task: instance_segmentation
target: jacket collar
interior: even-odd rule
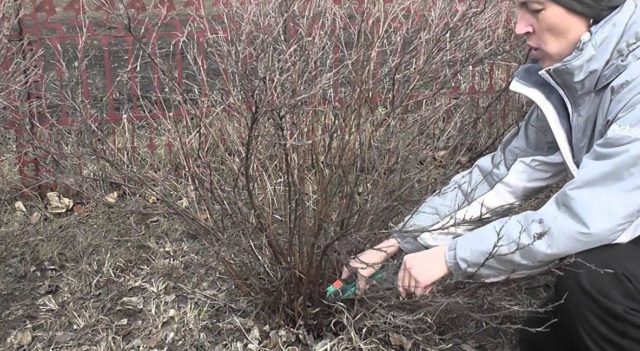
[[[572,54],[559,63],[541,71],[547,73],[563,91],[570,103],[575,104],[582,96],[590,94],[608,85],[626,69],[629,63],[640,59],[640,19],[639,0],[627,0],[622,6],[617,9],[608,17],[590,29],[581,39],[579,44]]]

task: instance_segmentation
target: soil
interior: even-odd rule
[[[281,321],[257,312],[260,301],[239,295],[222,270],[211,249],[192,236],[179,219],[171,215],[159,205],[146,203],[143,199],[129,198],[111,206],[100,202],[85,205],[81,213],[48,214],[38,202],[26,203],[28,215],[17,217],[11,203],[5,203],[0,234],[3,249],[0,256],[0,348],[100,350],[105,349],[230,350],[250,349],[275,350],[287,349],[318,350],[329,345],[329,349],[356,349],[366,346],[373,350],[439,348],[454,350],[509,350],[514,344],[514,330],[523,316],[521,309],[533,307],[549,289],[550,275],[497,284],[445,283],[432,295],[426,298],[400,301],[392,282],[374,289],[366,298],[344,302],[328,310],[325,333],[312,335],[301,325],[283,325]],[[42,214],[41,220],[33,224],[30,217],[35,211]]]

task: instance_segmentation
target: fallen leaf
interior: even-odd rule
[[[115,326],[121,326],[126,325],[128,324],[128,320],[125,318],[120,320],[115,323]]]
[[[65,344],[68,342],[73,338],[74,334],[65,332],[56,332],[54,338],[54,342],[57,344]]]
[[[48,262],[45,261],[42,267],[42,270],[46,277],[50,277],[60,275],[60,270],[58,266],[52,265]]]
[[[125,308],[134,309],[142,309],[144,301],[142,297],[125,297],[120,300],[120,305]]]
[[[444,151],[439,151],[435,153],[434,158],[439,161],[444,161],[446,156],[447,156],[447,151],[446,151],[442,150]]]
[[[265,348],[270,349],[276,349],[280,344],[280,338],[278,334],[278,331],[274,330],[274,331],[269,332],[269,339],[264,343],[267,345],[263,345]]]
[[[261,340],[260,329],[256,326],[254,326],[249,335],[249,340],[250,340],[255,344],[259,343]]]
[[[37,224],[40,220],[42,216],[43,215],[39,212],[35,212],[31,215],[30,219],[30,223],[33,224]]]
[[[461,156],[458,160],[458,164],[462,166],[465,166],[469,164],[470,162],[470,158],[466,156]]]
[[[185,197],[184,197],[179,201],[177,202],[177,206],[178,205],[184,209],[188,208],[189,204],[188,199]]]
[[[138,348],[143,344],[141,339],[138,338],[134,340],[128,345],[127,346],[128,349],[133,349]]]
[[[32,335],[30,330],[24,330],[17,332],[14,337],[13,340],[14,345],[19,347],[24,346],[28,346],[32,341],[33,340]]]
[[[131,328],[121,327],[116,330],[116,334],[121,337],[124,337],[130,334],[132,330]]]
[[[15,208],[17,212],[25,213],[25,215],[27,211],[24,205],[21,201],[17,201],[14,205]]]
[[[411,349],[412,341],[410,341],[404,336],[400,334],[391,332],[389,333],[389,337],[390,343],[394,346],[399,346],[403,348],[405,350],[409,350]]]
[[[44,283],[38,290],[39,294],[44,295],[49,295],[54,294],[60,290],[60,286],[56,284],[48,283]]]
[[[285,329],[281,329],[278,331],[278,335],[283,342],[286,343],[294,342],[296,339],[295,335],[288,329],[284,328]]]
[[[207,212],[199,212],[198,211],[197,216],[201,221],[207,221],[209,218],[209,216]]]
[[[105,201],[110,204],[114,204],[117,202],[118,198],[118,192],[113,192],[111,193],[106,195],[104,198]]]
[[[170,309],[163,317],[162,322],[163,324],[168,321],[172,319],[176,316],[177,313],[175,309]]]
[[[85,209],[87,208],[85,205],[81,204],[75,203],[73,207],[73,212],[81,216],[86,214],[87,210]]]
[[[151,204],[155,204],[157,202],[157,198],[153,193],[147,192],[146,191],[145,196],[146,201],[150,203]]]
[[[48,192],[47,195],[48,204],[47,208],[50,213],[57,214],[63,213],[67,211],[72,208],[74,204],[72,200],[64,197],[57,192]]]
[[[157,333],[152,336],[145,338],[144,343],[147,347],[151,349],[155,349],[156,345],[158,344],[162,337],[162,335],[161,333]]]

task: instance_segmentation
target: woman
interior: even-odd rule
[[[521,350],[640,350],[640,239],[634,240],[640,233],[640,78],[640,0],[599,1],[595,0],[515,0],[518,14],[515,33],[527,39],[532,61],[518,69],[510,88],[530,98],[535,104],[519,127],[507,135],[496,152],[480,159],[468,170],[454,177],[446,187],[428,199],[395,230],[391,238],[354,258],[343,272],[343,279],[352,271],[358,272],[358,290],[364,293],[367,279],[389,258],[402,249],[407,252],[397,279],[401,296],[427,294],[439,280],[451,273],[455,278],[491,281],[541,272],[565,257],[576,256],[557,280],[548,315],[532,316],[520,336]],[[565,179],[567,174],[572,178],[542,208],[499,219],[479,228],[466,227],[464,223],[502,205],[513,203],[534,192]]]

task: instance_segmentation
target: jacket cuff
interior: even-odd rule
[[[394,231],[391,236],[392,239],[396,239],[399,243],[400,248],[407,253],[414,253],[428,249],[418,241],[416,237],[397,231]]]
[[[447,266],[452,275],[455,280],[461,279],[463,271],[457,260],[457,255],[456,248],[457,240],[453,240],[448,244],[445,258]]]

